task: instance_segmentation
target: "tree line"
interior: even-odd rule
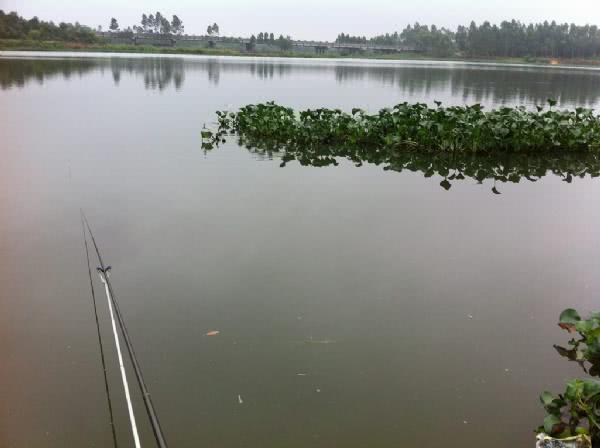
[[[279,47],[281,50],[286,51],[291,50],[293,46],[293,39],[289,36],[283,37],[285,36],[281,35],[276,39],[274,33],[265,32],[261,32],[256,35],[251,35],[250,40],[250,47],[253,48],[255,47],[257,43],[270,44]]]
[[[527,24],[514,20],[504,21],[497,25],[486,21],[479,25],[473,22],[468,26],[459,26],[456,31],[420,24],[409,25],[400,32],[388,33],[367,39],[363,36],[353,36],[342,33],[337,36],[336,43],[368,43],[393,46],[410,46],[416,50],[436,56],[448,56],[454,54],[460,54],[470,57],[545,57],[568,58],[587,58],[600,56],[600,31],[596,25],[579,25],[553,22],[531,23]]]
[[[600,31],[597,25],[581,25],[553,22],[531,23],[527,24],[513,19],[496,25],[486,21],[478,25],[474,21],[468,26],[460,26],[454,31],[444,28],[419,24],[409,25],[399,32],[382,34],[369,38],[341,33],[336,38],[337,43],[374,44],[401,47],[410,47],[427,54],[440,57],[455,55],[467,57],[539,57],[562,58],[600,58]],[[36,17],[28,20],[20,16],[15,12],[6,13],[0,9],[0,38],[11,39],[53,40],[91,43],[98,40],[94,30],[77,22],[74,24],[62,22],[58,24],[41,20]],[[182,20],[175,14],[170,21],[158,11],[154,14],[142,14],[140,24],[121,30],[117,18],[110,18],[109,30],[125,35],[136,33],[149,33],[182,35],[185,29]],[[292,46],[292,37],[280,35],[277,39],[273,32],[262,32],[251,36],[250,44],[267,43],[277,46],[283,50],[290,50]],[[208,25],[206,32],[210,36],[219,36],[220,30],[218,24]],[[233,41],[237,39],[224,37],[223,40]]]
[[[0,9],[0,38],[11,39],[51,40],[90,43],[95,42],[97,38],[93,30],[76,22],[75,24],[61,22],[57,25],[51,21],[49,22],[39,20],[36,16],[28,20],[20,16],[15,12],[6,13]]]
[[[184,26],[182,20],[177,15],[173,15],[171,21],[170,21],[158,11],[154,14],[142,14],[140,25],[135,25],[131,27],[121,30],[117,19],[113,17],[110,19],[109,30],[112,32],[119,32],[127,34],[140,33],[172,34],[179,35],[184,34]],[[216,28],[218,33],[218,26],[215,24]]]

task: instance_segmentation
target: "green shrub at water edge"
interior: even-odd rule
[[[537,107],[537,111],[530,111],[523,107],[510,108],[506,107],[484,112],[482,105],[443,107],[439,101],[434,109],[422,103],[413,104],[403,103],[390,108],[382,109],[376,114],[369,114],[360,109],[353,109],[351,113],[336,109],[321,108],[297,113],[291,108],[278,105],[273,102],[244,106],[236,112],[217,112],[220,125],[214,142],[233,130],[253,146],[272,147],[288,150],[295,147],[320,146],[339,147],[360,146],[373,151],[382,150],[493,152],[498,151],[508,152],[571,151],[598,151],[600,147],[600,120],[590,109],[578,108],[572,112],[553,109],[556,102],[549,99],[550,108]]]

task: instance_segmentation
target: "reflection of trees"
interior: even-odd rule
[[[178,58],[121,58],[118,57],[110,59],[110,65],[116,85],[121,77],[121,73],[127,73],[131,75],[142,75],[144,84],[147,89],[154,89],[163,90],[172,84],[178,91],[181,87],[184,79],[184,63],[182,59]]]
[[[62,75],[65,79],[69,79],[73,75],[83,76],[97,67],[97,63],[90,59],[67,59],[63,60],[51,59],[0,59],[0,88],[4,90],[13,87],[24,87],[28,81],[35,81],[41,84],[45,81]]]
[[[600,100],[600,71],[580,69],[576,70],[571,69],[535,67],[513,67],[482,65],[464,65],[452,66],[436,64],[428,64],[376,66],[352,66],[343,64],[335,66],[335,78],[340,83],[357,80],[367,79],[378,83],[397,87],[406,95],[417,94],[422,97],[433,95],[444,95],[448,90],[453,97],[460,98],[465,102],[488,102],[505,104],[524,103],[544,103],[547,98],[555,98],[562,104],[592,105]]]
[[[114,83],[119,84],[123,73],[142,76],[146,88],[162,90],[173,84],[176,89],[180,89],[184,80],[184,61],[177,58],[120,58],[116,57],[111,59],[91,58],[39,59],[0,59],[0,88],[5,89],[15,86],[24,87],[28,81],[34,80],[40,83],[58,76],[68,79],[74,75],[82,76],[96,70],[103,73],[105,69],[110,69]]]
[[[182,88],[186,74],[204,73],[211,84],[218,84],[223,74],[236,73],[249,74],[254,77],[267,80],[293,75],[301,81],[307,76],[334,77],[340,83],[367,80],[375,84],[392,87],[399,90],[406,98],[414,97],[421,102],[425,98],[433,99],[455,98],[454,102],[498,104],[533,103],[544,104],[547,98],[556,98],[563,107],[580,106],[591,106],[600,102],[600,71],[595,70],[534,67],[514,67],[458,64],[454,65],[418,62],[397,64],[352,64],[341,61],[337,63],[309,63],[296,61],[244,60],[237,59],[162,57],[149,56],[143,57],[18,59],[0,59],[0,88],[20,87],[30,80],[42,81],[57,76],[68,78],[73,75],[82,76],[96,69],[100,71],[110,70],[117,84],[125,73],[141,77],[147,89],[162,90],[174,85],[175,89]]]
[[[439,185],[448,191],[455,182],[470,179],[480,183],[489,180],[493,182],[492,192],[499,194],[500,190],[497,183],[518,183],[522,180],[534,182],[547,175],[551,174],[560,177],[567,183],[571,183],[574,178],[595,177],[600,176],[600,154],[588,153],[573,153],[523,154],[510,153],[490,154],[479,154],[460,152],[438,152],[434,153],[396,150],[383,148],[378,149],[359,147],[341,148],[321,146],[294,146],[280,147],[250,143],[241,139],[240,143],[261,159],[277,157],[282,160],[281,167],[292,161],[297,161],[304,166],[320,167],[332,165],[336,167],[341,159],[351,160],[357,167],[367,163],[382,165],[384,170],[400,172],[405,171],[417,172],[425,177],[440,176],[444,178]]]
[[[271,79],[284,76],[292,71],[293,65],[263,61],[242,62],[238,61],[226,62],[216,58],[210,58],[194,60],[181,58],[166,57],[141,57],[137,58],[113,57],[109,59],[103,58],[28,59],[0,59],[0,87],[4,89],[14,86],[22,87],[30,80],[34,79],[41,82],[52,77],[62,75],[66,80],[74,74],[82,75],[98,69],[102,74],[106,70],[110,70],[114,83],[118,86],[124,74],[142,77],[145,87],[149,89],[163,90],[172,85],[178,90],[183,86],[186,72],[205,72],[210,83],[218,85],[222,73],[248,73],[261,79]]]

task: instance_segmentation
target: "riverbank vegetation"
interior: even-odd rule
[[[71,50],[89,46],[89,51],[123,51],[121,47],[114,47],[114,43],[124,44],[119,39],[132,39],[128,51],[137,52],[196,54],[252,55],[298,57],[358,57],[392,59],[420,59],[432,57],[453,60],[499,61],[517,63],[533,63],[600,64],[600,29],[594,25],[583,25],[549,22],[527,24],[514,20],[504,21],[497,25],[486,21],[478,25],[474,21],[468,26],[460,26],[455,30],[420,24],[409,25],[400,31],[378,35],[370,38],[342,33],[337,36],[336,43],[358,45],[357,49],[330,49],[325,53],[314,54],[295,48],[293,39],[289,35],[277,34],[272,31],[260,32],[248,38],[225,36],[217,23],[208,26],[205,33],[207,38],[218,38],[219,43],[239,43],[239,49],[222,48],[213,41],[209,52],[205,47],[185,48],[158,46],[159,51],[154,51],[144,46],[133,45],[133,37],[153,35],[176,39],[183,37],[185,28],[182,19],[175,15],[169,21],[162,13],[142,14],[140,23],[132,26],[121,27],[116,17],[108,20],[109,33],[101,33],[102,27],[95,29],[79,24],[45,22],[35,17],[28,19],[21,17],[15,12],[6,13],[0,9],[0,49],[43,50]],[[371,50],[365,47],[377,45],[408,49],[412,51],[389,53]]]
[[[569,59],[600,58],[600,29],[595,25],[587,25],[579,26],[575,24],[549,22],[525,24],[514,19],[509,21],[503,21],[498,25],[485,21],[479,25],[474,22],[467,26],[458,26],[456,31],[417,23],[408,26],[401,31],[379,35],[371,38],[352,36],[343,33],[338,36],[337,41],[345,43],[365,43],[395,46],[404,45],[413,47],[419,51],[432,55],[447,56],[458,54],[471,58],[512,58],[516,57]]]
[[[84,43],[88,43],[100,42],[93,29],[78,23],[73,24],[62,22],[57,25],[52,22],[48,22],[40,20],[36,17],[28,20],[21,17],[15,12],[6,13],[0,9],[0,39],[26,39],[32,41],[54,41]]]

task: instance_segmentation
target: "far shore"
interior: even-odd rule
[[[298,58],[321,59],[361,59],[384,60],[433,60],[453,62],[527,64],[558,66],[600,67],[600,59],[562,59],[525,57],[511,58],[479,58],[454,56],[450,57],[442,57],[433,55],[408,53],[388,54],[363,53],[357,54],[329,54],[325,55],[288,51],[258,51],[254,52],[228,49],[224,48],[181,48],[116,44],[94,43],[89,44],[74,42],[49,41],[16,40],[0,39],[0,51],[45,51],[114,53],[167,54],[222,56]]]

